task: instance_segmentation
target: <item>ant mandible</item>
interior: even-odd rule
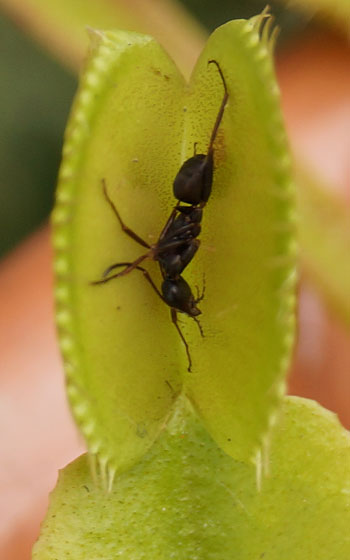
[[[149,250],[132,262],[120,262],[111,265],[103,272],[102,279],[91,283],[95,285],[100,285],[128,274],[133,270],[137,270],[141,272],[157,294],[171,309],[171,319],[177,330],[182,340],[186,350],[188,361],[188,371],[191,371],[192,362],[187,342],[178,324],[177,317],[177,312],[182,312],[194,319],[203,337],[203,332],[199,321],[196,317],[202,313],[196,305],[204,298],[204,289],[201,296],[195,298],[189,285],[181,275],[184,270],[192,260],[198,249],[200,244],[198,237],[200,233],[203,210],[210,196],[213,178],[214,154],[214,144],[229,96],[224,76],[217,60],[209,60],[208,64],[215,64],[221,77],[224,89],[224,95],[216,119],[206,154],[196,154],[196,148],[193,156],[185,161],[176,175],[173,185],[173,193],[178,202],[172,211],[155,245],[150,245],[124,224],[116,207],[108,194],[105,180],[102,180],[104,196],[115,214],[124,233],[142,246]],[[160,291],[145,268],[139,265],[146,259],[152,259],[158,262],[163,280]],[[109,276],[110,272],[120,267],[124,267],[122,271]]]

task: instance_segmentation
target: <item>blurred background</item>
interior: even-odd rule
[[[105,28],[122,28],[150,33],[160,40],[186,74],[193,64],[208,33],[229,19],[250,17],[262,11],[266,3],[258,0],[185,0],[180,3],[167,0],[46,0],[0,0],[0,265],[0,422],[0,559],[5,560],[27,560],[47,506],[48,492],[54,486],[58,470],[84,450],[84,446],[73,425],[65,400],[63,374],[55,338],[53,315],[51,259],[48,218],[52,207],[65,125],[77,84],[77,77],[88,44],[86,26]],[[286,124],[295,158],[298,189],[301,280],[299,290],[299,336],[291,371],[289,389],[290,393],[313,398],[337,414],[344,425],[350,427],[350,74],[350,51],[348,41],[350,29],[350,0],[277,0],[269,3],[280,29],[276,53],[276,67]]]

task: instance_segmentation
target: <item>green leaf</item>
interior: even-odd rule
[[[40,539],[34,549],[33,560],[71,559],[86,560],[101,558],[105,560],[125,559],[180,560],[197,559],[206,560],[246,560],[267,558],[271,560],[303,560],[314,558],[318,560],[348,560],[350,553],[348,530],[350,519],[350,443],[348,435],[333,415],[313,402],[296,398],[285,400],[281,425],[276,430],[271,442],[269,476],[263,480],[260,492],[256,489],[254,468],[235,461],[220,450],[182,400],[178,401],[178,408],[166,430],[141,462],[129,471],[118,476],[111,492],[107,493],[92,480],[85,455],[61,471],[58,485],[51,497],[51,502]]]
[[[162,49],[151,38],[126,32],[97,33],[68,127],[54,217],[55,235],[58,321],[68,383],[68,391],[74,414],[92,453],[97,453],[111,473],[130,464],[151,445],[170,413],[173,401],[184,386],[218,444],[238,459],[247,460],[256,454],[281,398],[293,335],[294,263],[292,187],[289,162],[278,104],[278,92],[273,73],[267,32],[258,40],[262,18],[228,23],[213,34],[195,70],[189,88]],[[218,61],[225,77],[230,97],[215,146],[216,167],[212,195],[204,212],[202,246],[185,275],[194,289],[205,281],[206,291],[202,305],[205,339],[200,338],[196,323],[187,317],[180,321],[193,359],[193,372],[188,375],[185,348],[170,320],[168,309],[138,271],[101,286],[91,285],[112,262],[131,262],[146,251],[123,233],[102,191],[102,179],[125,223],[149,243],[155,243],[173,207],[172,182],[182,162],[192,155],[195,142],[198,152],[205,153],[224,92],[217,66],[206,64],[212,58]],[[162,281],[155,261],[145,263],[156,285]]]

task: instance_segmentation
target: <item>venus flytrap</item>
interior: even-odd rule
[[[184,389],[214,435],[229,454],[248,461],[258,449],[283,392],[283,381],[293,333],[294,260],[292,186],[285,140],[279,110],[267,35],[260,38],[259,30],[264,18],[228,23],[213,34],[199,60],[188,88],[170,59],[154,41],[147,37],[123,32],[96,33],[67,133],[54,218],[57,255],[57,306],[62,349],[67,366],[68,391],[74,413],[92,452],[105,460],[113,471],[125,467],[150,447],[166,420],[176,397]],[[198,327],[184,317],[182,327],[189,342],[193,365],[192,375],[187,374],[185,351],[169,319],[168,309],[137,272],[103,286],[90,286],[112,262],[134,261],[141,249],[123,233],[102,192],[102,179],[126,224],[151,243],[155,242],[174,204],[171,184],[182,162],[193,154],[194,142],[198,152],[205,152],[223,95],[222,82],[216,68],[208,67],[209,59],[219,60],[230,95],[216,141],[214,179],[211,198],[205,209],[200,250],[184,274],[192,287],[201,285],[205,276],[206,294],[201,306],[204,341],[198,335]],[[157,285],[161,282],[154,262],[146,264]]]
[[[127,32],[96,32],[68,126],[54,216],[58,323],[67,379],[67,391],[76,420],[86,440],[91,461],[98,460],[97,481],[91,476],[85,456],[64,471],[54,497],[42,537],[34,551],[34,559],[60,558],[193,559],[264,558],[288,558],[288,534],[296,545],[301,535],[282,524],[288,505],[279,503],[293,458],[300,479],[310,463],[301,460],[304,448],[330,455],[318,440],[317,422],[323,423],[324,412],[297,399],[286,402],[281,416],[286,371],[293,339],[295,260],[293,185],[271,56],[273,40],[263,14],[250,20],[230,22],[213,32],[194,70],[188,86],[161,47],[149,37]],[[187,356],[169,317],[169,311],[141,275],[134,272],[100,287],[90,285],[111,262],[133,261],[140,254],[138,245],[123,234],[101,191],[103,179],[126,224],[152,245],[158,236],[174,204],[170,186],[182,162],[192,155],[195,142],[199,153],[205,153],[223,92],[220,76],[207,62],[213,59],[219,62],[227,84],[229,99],[215,144],[215,165],[212,195],[205,209],[200,249],[184,275],[192,287],[206,283],[201,320],[205,335],[203,340],[192,320],[184,316],[181,326],[190,347],[194,371],[187,373]],[[343,457],[349,458],[348,440],[332,418],[324,428]],[[340,467],[338,480],[330,485],[338,497],[344,485],[345,468]],[[303,425],[298,416],[311,421],[309,439],[299,442]],[[161,282],[156,263],[149,261],[146,266],[157,285]],[[348,499],[346,492],[337,506],[342,514]],[[315,503],[311,500],[304,516],[315,514]],[[325,498],[330,486],[319,489],[318,478],[314,486]],[[299,483],[299,505],[307,484]],[[261,481],[263,466],[273,477]],[[293,543],[290,558],[306,558],[296,555]],[[279,420],[271,440],[270,427]],[[288,493],[287,504],[293,504],[293,493]],[[255,482],[257,472],[261,493]],[[296,507],[295,520],[302,511]]]

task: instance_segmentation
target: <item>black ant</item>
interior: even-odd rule
[[[103,274],[103,279],[92,283],[96,285],[103,284],[113,279],[127,275],[133,270],[140,270],[157,294],[171,309],[171,318],[185,346],[188,359],[188,371],[191,371],[192,363],[188,345],[177,321],[177,312],[185,313],[195,320],[203,337],[203,332],[197,316],[202,313],[196,305],[204,298],[204,289],[201,296],[195,298],[189,285],[181,275],[184,270],[192,260],[198,249],[200,244],[198,237],[200,233],[203,210],[211,194],[213,175],[214,144],[229,96],[224,76],[217,60],[209,60],[208,64],[214,63],[217,67],[224,86],[224,95],[216,119],[209,143],[207,154],[196,154],[196,143],[194,150],[194,155],[183,163],[175,178],[173,185],[173,191],[175,198],[179,201],[173,209],[155,245],[150,245],[124,224],[115,205],[108,195],[105,180],[102,181],[104,195],[117,218],[122,229],[126,234],[149,250],[132,262],[119,262],[108,267]],[[147,270],[139,265],[148,257],[158,262],[163,280],[160,291],[153,281]],[[121,272],[108,276],[111,271],[121,267],[125,267]]]

